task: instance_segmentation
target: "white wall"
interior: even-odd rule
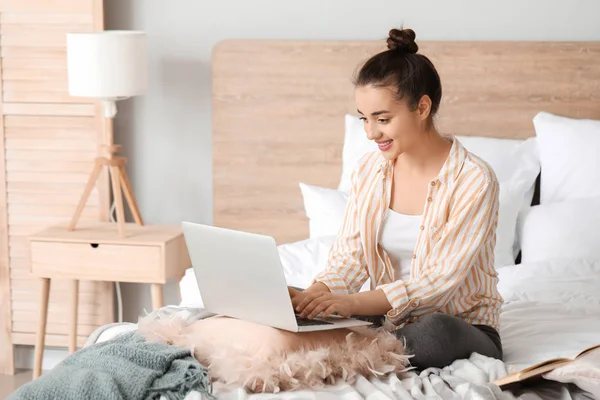
[[[305,0],[301,1],[269,0],[105,0],[106,29],[141,29],[147,31],[149,42],[149,68],[150,86],[148,95],[120,103],[116,124],[116,140],[124,145],[124,154],[129,157],[128,169],[143,216],[148,223],[178,223],[183,219],[206,223],[212,223],[210,72],[211,47],[220,40],[230,38],[352,39],[384,39],[390,28],[402,24],[415,30],[418,39],[461,40],[600,40],[600,0],[523,0],[487,1],[474,0],[446,1],[352,0]],[[142,308],[150,308],[149,288],[138,285],[124,285],[125,320],[135,321]],[[167,302],[176,302],[171,285],[168,290]]]

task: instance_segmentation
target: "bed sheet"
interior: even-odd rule
[[[353,386],[342,382],[323,391],[310,391],[286,393],[251,395],[242,390],[218,394],[221,399],[375,399],[382,398],[415,399],[435,398],[442,399],[521,399],[526,400],[549,399],[593,399],[592,395],[573,384],[550,381],[520,390],[503,391],[488,382],[505,374],[540,361],[557,356],[571,357],[587,347],[600,343],[600,266],[600,262],[577,259],[567,259],[504,267],[499,272],[499,289],[505,300],[500,320],[500,332],[505,354],[504,363],[474,353],[469,360],[458,360],[449,367],[424,371],[419,375],[412,373],[400,379],[394,376],[383,379],[359,379]],[[136,328],[135,324],[124,325],[120,324],[97,330],[88,343],[109,339],[120,331]],[[186,313],[202,312],[197,308],[175,308]]]
[[[504,349],[504,361],[509,365],[509,372],[554,357],[573,357],[586,348],[600,343],[600,261],[573,258],[539,262],[506,267],[500,270],[499,290],[505,300],[500,320],[500,332]]]
[[[415,399],[468,400],[546,400],[582,400],[592,399],[588,393],[573,385],[554,382],[547,382],[531,387],[511,391],[503,390],[488,382],[507,374],[506,363],[474,353],[469,359],[458,360],[448,367],[441,369],[432,368],[419,374],[410,372],[399,377],[392,375],[386,377],[369,379],[362,377],[352,384],[341,382],[321,390],[308,390],[271,394],[250,394],[242,388],[225,390],[217,384],[214,393],[218,399],[232,400],[236,399],[243,400],[277,399],[288,400],[314,399],[319,400],[387,399],[392,398],[404,400]],[[127,323],[125,324],[111,324],[98,329],[89,339],[87,345],[109,340],[119,334],[137,329],[137,324]],[[157,312],[178,316],[191,322],[212,315],[202,309],[171,306],[162,309]],[[197,392],[192,392],[186,396],[185,400],[199,400],[203,397]]]

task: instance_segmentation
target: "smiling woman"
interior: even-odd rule
[[[440,135],[435,131],[433,119],[439,108],[442,94],[442,88],[439,75],[431,61],[425,56],[417,53],[418,47],[415,41],[415,32],[409,29],[403,30],[392,29],[388,41],[388,50],[375,55],[366,62],[355,78],[357,110],[365,124],[365,129],[370,140],[376,141],[385,158],[392,160],[404,152],[408,151],[423,139],[421,133],[436,134],[438,141]]]
[[[376,142],[380,151],[365,155],[353,173],[352,186],[343,226],[330,252],[327,268],[315,278],[315,283],[304,292],[291,293],[294,306],[301,315],[310,318],[333,314],[379,316],[394,327],[399,338],[403,338],[414,357],[410,361],[416,368],[443,367],[474,352],[496,358],[502,358],[502,348],[497,330],[502,299],[497,290],[497,277],[494,266],[498,204],[498,182],[491,167],[465,149],[456,138],[438,132],[433,120],[440,104],[442,90],[439,75],[429,59],[419,53],[414,31],[392,29],[387,41],[388,49],[373,56],[362,66],[355,80],[355,101],[369,139]],[[358,292],[367,279],[371,278],[373,291]]]

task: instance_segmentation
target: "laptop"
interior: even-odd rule
[[[275,239],[269,236],[238,231],[183,221],[182,229],[199,289],[205,308],[212,313],[249,321],[293,332],[317,331],[371,325],[371,322],[334,316],[326,318],[315,318],[311,320],[299,317],[293,307]]]

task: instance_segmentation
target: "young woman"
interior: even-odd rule
[[[392,29],[387,40],[388,49],[371,57],[360,70],[355,81],[355,101],[369,139],[377,142],[380,151],[363,156],[353,175],[350,196],[341,233],[332,247],[327,269],[317,276],[309,288],[301,292],[290,289],[294,307],[304,317],[327,316],[331,314],[377,316],[394,325],[398,337],[404,339],[409,352],[415,356],[410,361],[419,371],[429,367],[443,367],[460,358],[468,358],[472,352],[502,359],[502,346],[497,328],[502,299],[497,290],[497,277],[494,266],[499,187],[495,174],[488,164],[466,151],[456,138],[439,134],[433,120],[440,104],[442,90],[439,75],[430,60],[418,52],[414,31]],[[367,278],[371,279],[371,291],[358,292]]]

